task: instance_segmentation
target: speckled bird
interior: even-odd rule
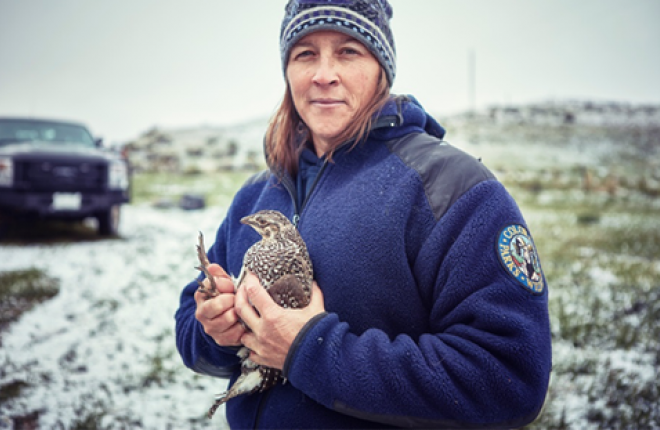
[[[245,254],[241,272],[234,284],[239,289],[247,272],[253,272],[276,303],[285,308],[302,308],[308,305],[311,298],[313,271],[306,245],[295,226],[280,211],[264,210],[242,218],[241,222],[254,228],[261,236],[261,240],[252,245]],[[243,346],[237,354],[241,359],[241,374],[229,390],[217,396],[215,402],[208,412],[208,418],[212,417],[218,407],[230,399],[241,395],[264,391],[283,380],[280,370],[258,365],[249,359],[249,350]],[[200,233],[198,249],[199,267],[211,282],[211,286],[207,291],[200,282],[200,290],[210,298],[218,294],[214,282],[207,269],[209,262],[204,249],[203,239]]]

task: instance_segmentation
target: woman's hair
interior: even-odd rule
[[[296,175],[298,168],[298,158],[305,144],[310,138],[309,129],[299,115],[295,107],[288,82],[287,83],[284,97],[279,107],[271,119],[265,138],[265,148],[268,158],[269,167],[277,172],[287,171],[292,175]],[[374,97],[369,103],[356,113],[354,120],[349,124],[345,130],[338,135],[332,148],[326,155],[330,161],[334,152],[342,143],[352,141],[351,150],[366,138],[371,127],[374,117],[386,103],[389,97],[389,85],[385,71],[381,67],[381,72]]]

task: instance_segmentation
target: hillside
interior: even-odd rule
[[[575,148],[583,151],[588,145],[590,154],[595,151],[597,158],[583,161],[588,164],[607,160],[607,155],[612,155],[612,149],[631,158],[647,157],[657,153],[660,140],[660,105],[636,105],[612,102],[566,101],[562,102],[548,102],[517,106],[495,106],[477,112],[437,117],[448,131],[447,140],[471,144],[520,143],[526,145],[547,144],[563,148]],[[268,124],[268,118],[261,118],[245,123],[224,127],[208,125],[181,129],[151,128],[125,144],[135,168],[139,171],[162,171],[187,172],[250,168],[263,164],[263,137]]]

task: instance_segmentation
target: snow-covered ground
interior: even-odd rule
[[[511,128],[495,140],[492,133],[499,125],[488,124],[448,135],[449,142],[484,160],[504,180],[508,180],[522,199],[531,204],[522,209],[536,237],[551,258],[543,262],[548,277],[553,335],[553,379],[546,411],[535,428],[592,428],[657,426],[660,421],[659,390],[656,377],[660,355],[657,338],[660,331],[660,262],[656,240],[660,198],[647,192],[660,178],[656,126],[640,137],[637,130],[630,139],[638,146],[588,130],[568,133],[561,127],[557,135],[530,138],[529,131],[540,133],[536,126],[524,130],[527,134],[514,135]],[[211,422],[204,417],[215,393],[224,390],[227,381],[196,375],[183,366],[174,345],[174,315],[182,286],[196,275],[195,245],[198,231],[204,231],[209,245],[226,208],[222,204],[200,211],[164,210],[145,205],[129,205],[124,208],[120,239],[53,244],[17,245],[0,244],[0,271],[37,267],[60,281],[61,291],[56,297],[34,308],[0,334],[0,388],[14,382],[26,383],[19,397],[0,403],[0,429],[10,428],[15,417],[26,417],[41,428],[133,428],[154,429],[227,428],[220,412]],[[604,191],[589,194],[581,188],[581,172],[591,168],[602,181],[610,171],[620,177],[618,192],[612,197]],[[597,225],[578,224],[578,214],[596,215]],[[526,191],[525,184],[536,180],[541,186],[535,191]]]
[[[3,404],[0,410],[0,429],[10,429],[16,416],[37,418],[39,428],[130,428],[159,429],[226,428],[223,414],[218,412],[212,422],[203,417],[216,393],[225,389],[226,381],[194,374],[183,366],[174,345],[174,316],[181,287],[196,275],[195,245],[198,231],[205,231],[208,244],[224,214],[224,207],[211,207],[202,211],[162,210],[146,205],[129,205],[124,207],[120,239],[47,245],[0,245],[0,271],[36,267],[60,280],[61,291],[57,296],[26,313],[5,332],[0,333],[0,387],[20,380],[29,384],[19,397]],[[561,395],[550,394],[551,407],[545,413],[563,414],[570,428],[598,428],[597,423],[589,422],[586,411],[596,409],[607,414],[608,406],[594,404],[593,393],[613,388],[600,385],[608,376],[595,374],[617,374],[625,384],[647,384],[652,381],[656,370],[652,354],[637,349],[604,351],[596,348],[576,348],[569,342],[556,339],[554,346],[555,375],[553,385],[560,388]],[[605,264],[589,271],[593,285],[605,286],[616,280]],[[550,215],[542,211],[529,211],[528,215],[532,223]],[[574,291],[553,289],[556,300]],[[585,367],[594,368],[581,376],[572,369]],[[570,311],[578,315],[589,314],[589,309]],[[572,303],[575,297],[568,297],[562,303]],[[555,332],[560,330],[558,322],[553,320]],[[602,302],[610,302],[612,297],[603,297]],[[603,294],[610,290],[595,289]]]
[[[143,428],[148,429],[223,428],[221,412],[210,422],[204,416],[216,393],[225,390],[226,381],[195,375],[182,365],[174,344],[174,315],[182,286],[196,275],[195,245],[198,231],[206,232],[207,241],[211,241],[224,213],[222,208],[216,207],[196,212],[154,209],[148,206],[124,206],[120,240],[45,245],[0,246],[0,271],[37,267],[60,281],[61,291],[55,298],[35,307],[0,336],[0,386],[17,381],[28,382],[31,386],[17,399],[0,407],[0,428],[11,428],[11,417],[28,416],[37,411],[39,428],[71,428],[84,422],[96,421],[100,428]]]

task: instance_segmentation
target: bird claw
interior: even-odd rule
[[[210,419],[212,418],[216,411],[226,400],[224,401],[218,400],[221,398],[225,396],[226,396],[226,392],[219,395],[218,394],[218,398],[216,401],[211,407],[207,413],[207,418]]]
[[[204,243],[203,234],[199,231],[198,242],[196,247],[198,259],[201,265],[195,268],[204,273],[205,277],[209,280],[210,284],[210,288],[206,289],[202,281],[197,280],[198,286],[198,291],[205,294],[209,297],[214,297],[218,295],[218,291],[217,286],[213,277],[208,270],[208,266],[211,264],[206,253]]]

